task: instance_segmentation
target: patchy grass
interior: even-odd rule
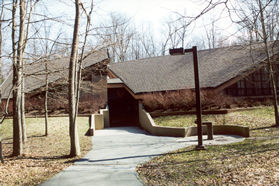
[[[270,128],[274,123],[273,107],[265,107],[260,109],[245,111],[230,113],[224,116],[216,115],[205,116],[204,119],[213,121],[216,124],[234,124],[247,126],[251,128],[251,138],[247,139],[242,142],[233,144],[225,145],[207,146],[207,151],[195,151],[193,146],[189,147],[155,158],[148,162],[138,167],[138,171],[141,177],[147,185],[177,185],[208,184],[219,185],[223,184],[246,185],[258,184],[263,185],[275,185],[279,184],[279,154],[278,150],[279,144],[279,128]],[[163,117],[155,118],[155,122],[159,125],[167,126],[169,122],[169,126],[194,126],[195,116],[169,116]]]
[[[24,155],[20,157],[11,157],[12,151],[12,120],[10,119],[4,122],[0,129],[0,133],[2,137],[3,150],[5,161],[4,165],[0,163],[0,175],[1,185],[36,185],[48,179],[65,168],[71,165],[73,161],[80,157],[70,158],[67,156],[70,151],[69,124],[68,118],[64,117],[59,117],[55,118],[49,118],[49,136],[44,136],[44,118],[26,118],[28,140],[24,145]],[[91,138],[84,135],[88,128],[88,117],[80,117],[78,120],[78,125],[81,149],[82,155],[83,155],[91,149]]]

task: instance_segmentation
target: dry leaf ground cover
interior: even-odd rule
[[[255,110],[236,112],[230,113],[226,115],[214,115],[204,116],[203,120],[208,120],[213,121],[213,124],[236,124],[250,127],[250,133],[251,137],[242,142],[234,144],[219,146],[207,146],[207,151],[195,151],[193,146],[159,157],[153,159],[149,162],[138,167],[139,174],[146,184],[151,185],[176,185],[209,184],[222,184],[245,185],[257,184],[262,185],[279,185],[279,128],[275,128],[269,127],[274,124],[274,117],[272,107],[264,107]],[[195,116],[168,116],[164,117],[155,118],[155,122],[159,125],[167,126],[194,126]]]
[[[5,163],[0,165],[0,185],[36,185],[48,179],[65,168],[71,165],[76,158],[68,158],[67,156],[70,151],[69,124],[68,118],[64,117],[57,117],[53,118],[49,118],[49,136],[44,136],[44,118],[26,118],[28,140],[24,145],[24,155],[20,157],[11,157],[12,149],[12,120],[10,119],[6,120],[2,125],[0,129],[0,133],[2,137],[2,140]],[[88,117],[80,117],[78,120],[78,125],[81,149],[83,155],[91,149],[91,138],[84,135],[88,128]]]

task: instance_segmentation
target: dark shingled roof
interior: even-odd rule
[[[190,89],[194,88],[193,58],[191,52],[184,55],[162,56],[112,64],[108,66],[109,70],[113,72],[117,76],[136,94],[138,93],[185,89]],[[249,46],[235,46],[198,51],[198,55],[200,78],[200,88],[213,88],[218,86],[245,72],[250,69],[257,66],[266,59],[263,42]],[[276,47],[274,51],[278,51],[278,45],[276,42]]]
[[[45,86],[45,64],[42,60],[41,62],[36,62],[29,64],[25,65],[25,69],[24,70],[26,75],[25,82],[25,92],[27,93],[39,88]],[[49,83],[51,83],[63,78],[68,79],[69,57],[65,57],[63,58],[59,58],[48,62],[49,78],[48,76]],[[91,66],[106,59],[108,59],[107,51],[105,50],[99,50],[89,55],[83,62],[83,68],[86,68]],[[3,99],[7,98],[12,87],[13,74],[11,72],[6,79],[1,85],[0,88],[2,96]]]

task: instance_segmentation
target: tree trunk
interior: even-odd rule
[[[4,2],[2,2],[3,4],[1,6],[0,22],[0,82],[2,82],[2,69],[1,71],[2,67],[2,45],[3,41],[2,32],[2,22],[3,10],[4,4],[3,6]]]
[[[24,65],[22,60],[21,64],[22,62],[22,67],[21,72],[22,70],[21,85],[21,119],[22,135],[22,140],[24,144],[27,140],[26,128],[25,117],[25,98],[24,85],[25,87],[24,82]]]
[[[80,90],[82,75],[82,65],[85,49],[87,42],[88,35],[90,30],[91,22],[91,17],[93,10],[94,5],[92,0],[91,3],[91,8],[88,14],[86,12],[87,18],[86,29],[84,39],[83,45],[82,46],[80,58],[79,58],[77,66],[76,90],[76,106],[75,118],[77,118],[78,114],[78,110],[80,95]],[[84,11],[86,11],[85,8]]]
[[[267,60],[269,71],[269,73],[271,81],[273,97],[273,102],[275,117],[275,126],[279,127],[279,119],[278,108],[277,91],[273,69],[272,62],[270,58],[268,47],[268,45],[267,41],[268,37],[266,31],[265,25],[264,16],[262,5],[262,4],[261,0],[258,0],[260,12],[260,20],[262,28],[264,44],[265,46],[265,52],[267,56]]]
[[[4,4],[4,0],[3,0],[1,4],[0,2],[1,6],[0,22],[0,81],[2,81],[2,71],[1,73],[2,65],[2,40],[3,42],[2,33],[2,20],[3,16]],[[3,164],[4,162],[4,161],[2,149],[2,145],[1,136],[0,137],[0,159]],[[1,96],[0,98],[0,105],[1,103]],[[5,118],[5,115],[2,117]],[[1,95],[1,91],[0,93]],[[1,126],[1,122],[0,124]],[[8,102],[7,103],[8,105]]]
[[[69,125],[70,125],[69,129],[71,146],[70,155],[72,157],[80,155],[80,147],[78,134],[77,125],[75,114],[77,112],[76,109],[76,91],[77,83],[76,85],[77,73],[77,64],[76,66],[77,61],[78,47],[79,40],[78,36],[79,28],[79,21],[80,17],[79,0],[75,0],[75,4],[76,12],[74,29],[73,36],[72,47],[70,60],[69,69],[69,96],[68,94],[69,100]]]
[[[21,91],[21,116],[22,134],[23,142],[26,142],[27,140],[27,135],[25,117],[25,98],[24,85],[25,87],[24,78],[24,56],[27,40],[28,42],[28,37],[32,12],[33,10],[33,8],[38,1],[35,1],[33,5],[32,4],[31,0],[30,3],[30,7],[28,20],[27,24],[26,22],[27,27],[25,32],[25,23],[26,13],[25,0],[20,0],[24,2],[20,4],[22,5],[20,6],[24,5],[24,7],[21,7],[20,20],[20,24],[22,24],[22,29],[20,29],[19,37],[20,43],[21,41],[20,46],[18,49],[20,51],[18,55],[20,62],[22,74]]]
[[[13,92],[13,155],[16,156],[21,155],[23,152],[23,145],[22,134],[21,115],[21,91],[20,87],[21,77],[21,73],[17,64],[15,64],[13,68],[14,75],[13,79],[13,83],[15,86],[15,88]]]
[[[21,114],[20,110],[21,100],[20,101],[21,91],[20,87],[21,79],[21,72],[20,67],[16,54],[16,45],[15,36],[16,28],[16,24],[15,20],[16,18],[17,0],[13,0],[12,17],[12,37],[13,61],[13,88],[14,86],[13,93],[13,155],[16,156],[21,155],[23,152],[22,136],[21,121]],[[20,28],[21,30],[22,28],[22,24]]]
[[[45,96],[44,104],[45,112],[45,136],[49,135],[48,134],[48,61],[46,58],[45,64],[46,74],[45,81],[46,85]]]
[[[1,136],[0,138],[0,158],[2,165],[4,163],[4,159],[2,151],[2,145]]]

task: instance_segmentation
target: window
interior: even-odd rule
[[[266,67],[263,68],[262,81],[268,81],[269,79],[269,73]]]
[[[245,80],[241,80],[237,82],[237,88],[245,88]]]
[[[226,89],[227,94],[234,96],[264,96],[271,95],[271,83],[269,73],[269,71],[267,67],[262,67],[262,68],[253,73],[244,79],[243,79],[232,85]],[[278,92],[279,90],[279,65],[277,65],[274,69],[275,73],[275,78]]]

